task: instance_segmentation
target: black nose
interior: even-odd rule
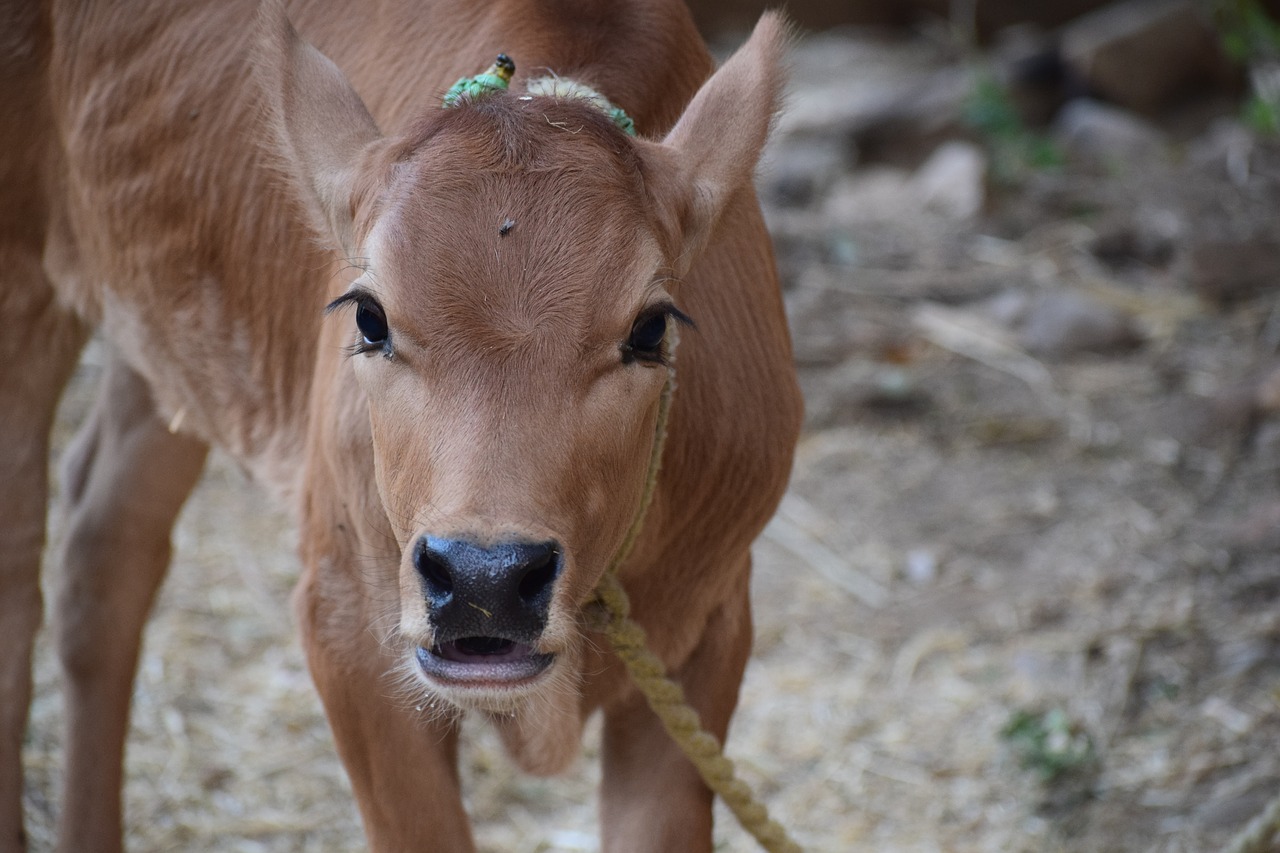
[[[495,638],[518,643],[534,643],[545,627],[554,584],[561,565],[559,548],[555,542],[534,543],[513,542],[483,547],[464,540],[422,536],[414,550],[414,562],[423,582],[424,593],[430,605],[430,617],[437,632],[437,642],[446,643],[463,638]]]

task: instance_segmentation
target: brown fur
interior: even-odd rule
[[[39,575],[49,418],[89,325],[99,327],[111,354],[102,396],[64,465],[70,527],[56,614],[68,688],[68,763],[58,842],[64,851],[120,848],[120,765],[140,629],[168,563],[168,532],[212,445],[224,448],[297,512],[303,565],[294,614],[374,851],[473,849],[454,766],[459,712],[489,714],[517,762],[534,773],[556,772],[574,756],[585,716],[605,711],[604,850],[710,850],[710,795],[587,623],[593,588],[637,509],[665,369],[622,360],[619,347],[642,309],[668,299],[696,320],[678,348],[679,385],[660,485],[640,542],[622,571],[638,619],[712,732],[724,737],[750,646],[749,548],[784,489],[800,414],[775,272],[750,177],[779,99],[783,34],[777,18],[765,17],[750,43],[700,90],[712,66],[683,8],[665,0],[630,3],[578,0],[354,4],[342,10],[320,0],[254,9],[249,0],[196,4],[133,0],[89,4],[49,0],[45,8],[9,3],[0,71],[10,97],[0,108],[5,205],[0,206],[0,300],[10,332],[0,337],[0,482],[15,484],[0,499],[0,629],[17,649],[0,663],[0,852],[22,849],[19,748],[30,694],[29,647],[40,614]],[[419,672],[412,650],[433,643],[433,627],[408,546],[426,533],[488,543],[516,537],[560,542],[564,561],[538,651],[557,655],[544,675],[521,687],[447,687]],[[546,69],[589,84],[629,111],[646,139],[630,140],[585,104],[517,97],[522,80]],[[382,303],[391,328],[394,355],[346,353],[355,337],[350,307],[321,315],[353,279]],[[438,97],[456,77],[477,72],[500,49],[520,64],[512,92],[443,112]]]

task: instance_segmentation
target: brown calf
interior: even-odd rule
[[[66,677],[68,762],[59,831],[63,851],[119,850],[121,758],[141,629],[169,559],[169,531],[213,444],[228,451],[297,513],[303,565],[294,614],[374,851],[473,850],[454,765],[459,713],[490,716],[518,764],[535,774],[556,772],[574,755],[585,717],[604,711],[603,849],[634,851],[710,850],[710,795],[591,628],[593,590],[638,507],[669,350],[663,331],[686,322],[664,468],[642,537],[621,572],[636,618],[713,733],[724,737],[750,646],[749,548],[785,487],[800,406],[769,244],[750,180],[778,100],[782,27],[770,16],[718,74],[676,0],[444,0],[425,9],[407,0],[344,4],[310,0],[256,10],[253,0],[183,3],[166,0],[50,0],[6,7],[0,49],[0,276],[0,402],[0,630],[8,645],[0,660],[0,851],[22,850],[20,747],[30,695],[30,647],[42,610],[38,573],[47,497],[45,471],[51,413],[89,329],[98,328],[111,353],[99,401],[66,457],[64,490],[70,521],[56,604],[56,638]],[[642,136],[631,139],[586,101],[522,93],[527,77],[549,72],[588,84],[631,114]],[[503,50],[520,64],[511,89],[442,110],[442,91]]]

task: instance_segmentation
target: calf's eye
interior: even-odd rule
[[[639,319],[633,326],[628,342],[628,346],[633,356],[640,358],[659,358],[666,332],[667,314],[663,312]]]
[[[385,315],[380,305],[370,300],[364,300],[357,304],[355,318],[357,326],[362,336],[361,347],[366,350],[381,349],[387,344],[388,330]]]
[[[671,320],[691,328],[697,328],[692,320],[668,302],[652,307],[640,315],[634,323],[627,340],[620,346],[624,363],[631,363],[638,360],[652,364],[665,364],[668,355],[664,350],[668,321]]]
[[[325,315],[329,314],[345,306],[354,306],[356,323],[361,338],[349,350],[351,354],[381,352],[387,359],[393,355],[389,338],[389,332],[385,312],[374,295],[368,290],[356,284],[341,296],[329,303],[325,309]]]

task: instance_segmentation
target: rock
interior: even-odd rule
[[[1063,357],[1085,352],[1109,352],[1129,348],[1139,343],[1141,337],[1129,316],[1086,294],[1069,291],[1060,291],[1040,295],[1026,309],[1019,335],[1019,343],[1029,351],[1043,357]]]
[[[1198,803],[1193,813],[1195,824],[1209,830],[1236,832],[1246,825],[1264,809],[1275,794],[1273,786],[1267,782],[1252,785],[1241,793],[1231,793],[1220,798]],[[1221,786],[1230,791],[1239,791],[1241,786],[1236,784]]]
[[[1159,130],[1131,112],[1087,98],[1077,98],[1067,103],[1054,120],[1053,134],[1069,153],[1082,157],[1109,160],[1130,160],[1148,157],[1163,152],[1166,140]]]
[[[1014,333],[1020,346],[1041,357],[1059,358],[1085,352],[1109,352],[1134,346],[1142,340],[1131,316],[1114,308],[1087,294],[1070,291],[1032,293],[1019,289],[1009,289],[985,301],[977,307],[982,314]]]
[[[842,147],[828,140],[803,138],[799,139],[781,139],[767,149],[758,169],[758,182],[765,200],[783,207],[806,207],[813,203],[845,169],[846,165]]]
[[[778,117],[777,134],[778,138],[802,137],[823,139],[838,145],[853,142],[852,138],[899,115],[917,111],[913,105],[941,89],[945,92],[961,88],[954,85],[954,70],[946,80],[938,72],[949,61],[926,43],[879,40],[869,36],[828,33],[807,38],[803,50],[796,52],[790,71],[791,80],[784,112]]]
[[[1026,125],[1041,127],[1047,125],[1066,99],[1082,93],[1069,91],[1072,80],[1062,60],[1057,38],[1034,24],[1018,24],[997,33],[991,50],[992,69],[996,80],[1008,94],[1018,114]]]
[[[1023,0],[983,0],[969,5],[978,35],[984,38],[1012,25],[1032,23],[1047,27],[1056,27],[1093,10],[1106,5],[1111,0],[1038,0],[1034,3]],[[954,20],[958,9],[965,8],[953,0],[911,0],[915,6],[931,11],[937,18]]]
[[[1194,170],[1224,176],[1238,186],[1244,186],[1248,180],[1257,143],[1255,135],[1234,118],[1221,118],[1214,121],[1202,135],[1191,142],[1187,148],[1187,162]]]
[[[1229,451],[1240,447],[1244,439],[1257,423],[1258,411],[1253,387],[1233,386],[1219,391],[1208,397],[1195,395],[1173,400],[1165,407],[1153,428],[1167,434],[1184,448],[1214,451]]]
[[[936,554],[933,550],[926,548],[914,548],[907,552],[905,560],[905,572],[908,579],[913,585],[920,587],[929,585],[935,581],[938,575],[938,559]]]
[[[1096,258],[1114,268],[1123,268],[1137,264],[1160,268],[1168,266],[1173,259],[1176,250],[1188,228],[1177,213],[1167,208],[1140,207],[1132,212],[1127,211],[1102,218],[1094,227],[1095,236],[1088,247]]]
[[[1259,552],[1273,552],[1280,548],[1280,502],[1272,501],[1249,509],[1243,518],[1230,525],[1226,531],[1223,543],[1234,552],[1246,551]]]
[[[1067,25],[1062,31],[1061,50],[1064,62],[1094,93],[1114,103],[1141,112],[1154,113],[1197,88],[1227,85],[1235,72],[1221,51],[1213,25],[1192,0],[1130,0],[1106,6]]]
[[[978,306],[978,310],[1006,328],[1013,329],[1022,325],[1032,301],[1032,296],[1022,289],[1008,289],[984,301]]]
[[[912,178],[911,187],[924,207],[956,220],[970,219],[981,211],[985,199],[986,155],[976,146],[968,142],[952,141],[940,145]]]
[[[918,384],[910,372],[896,367],[883,365],[855,356],[821,374],[802,370],[800,380],[805,399],[806,428],[816,430],[867,420],[895,422],[910,420],[928,414],[934,407],[932,398]]]
[[[910,190],[911,175],[903,170],[889,167],[875,167],[868,169],[861,169],[838,180],[832,187],[823,206],[824,217],[835,227],[849,227],[871,216],[889,219],[907,216],[913,212],[915,195]]]
[[[947,140],[967,134],[962,115],[974,89],[974,81],[969,73],[951,66],[905,84],[886,88],[879,102],[869,106],[849,128],[849,137],[857,152],[859,161],[915,167]]]
[[[1273,362],[1262,367],[1253,375],[1242,381],[1193,389],[1193,395],[1172,402],[1167,410],[1159,416],[1160,430],[1169,432],[1179,444],[1197,448],[1236,452],[1251,434],[1255,436],[1254,453],[1272,456],[1275,438],[1267,423],[1280,409],[1280,365]],[[1280,504],[1262,504],[1258,509],[1259,522],[1247,528],[1256,531],[1269,531],[1269,535],[1280,536],[1280,528],[1273,526],[1271,514],[1280,520]],[[1240,533],[1235,544],[1249,540],[1256,535]]]
[[[1280,239],[1260,233],[1248,239],[1204,239],[1192,245],[1187,255],[1186,274],[1189,282],[1197,294],[1205,300],[1221,304],[1228,303],[1276,288],[1280,283]]]
[[[871,310],[839,293],[802,284],[786,296],[787,313],[793,327],[805,329],[805,333],[794,338],[794,360],[800,367],[831,367],[839,364],[855,354],[863,361],[888,361],[909,348],[912,340],[909,329],[893,314]]]
[[[1280,366],[1275,366],[1264,372],[1256,385],[1254,395],[1255,403],[1261,412],[1272,415],[1280,411]]]
[[[883,26],[902,25],[908,23],[913,12],[910,7],[892,0],[846,0],[840,3],[832,3],[827,0],[801,0],[787,4],[787,17],[797,25],[809,29],[822,29],[839,26]],[[777,4],[764,0],[691,0],[688,5],[699,28],[707,37],[730,30],[747,31],[766,9],[775,8]]]
[[[986,157],[977,147],[969,143],[954,141],[939,146],[923,165],[913,173],[893,167],[879,166],[861,169],[836,181],[827,193],[823,209],[824,216],[833,226],[848,227],[872,217],[882,220],[915,216],[925,210],[958,220],[970,218],[980,212],[985,198]]]
[[[799,26],[810,29],[847,26],[885,26],[905,28],[919,23],[922,19],[945,20],[954,13],[951,0],[840,0],[790,0],[785,5],[788,17]],[[1105,4],[1108,0],[1040,0],[1034,4],[1021,0],[984,0],[973,7],[973,20],[978,34],[984,37],[1004,27],[1020,22],[1031,21],[1047,26],[1056,26],[1078,15]],[[708,35],[730,29],[747,30],[764,10],[782,5],[773,0],[691,0],[688,4],[700,29]]]
[[[850,395],[849,402],[858,410],[888,418],[908,418],[923,414],[931,408],[931,398],[919,385],[911,371],[893,366],[877,366],[866,382],[859,387]]]

